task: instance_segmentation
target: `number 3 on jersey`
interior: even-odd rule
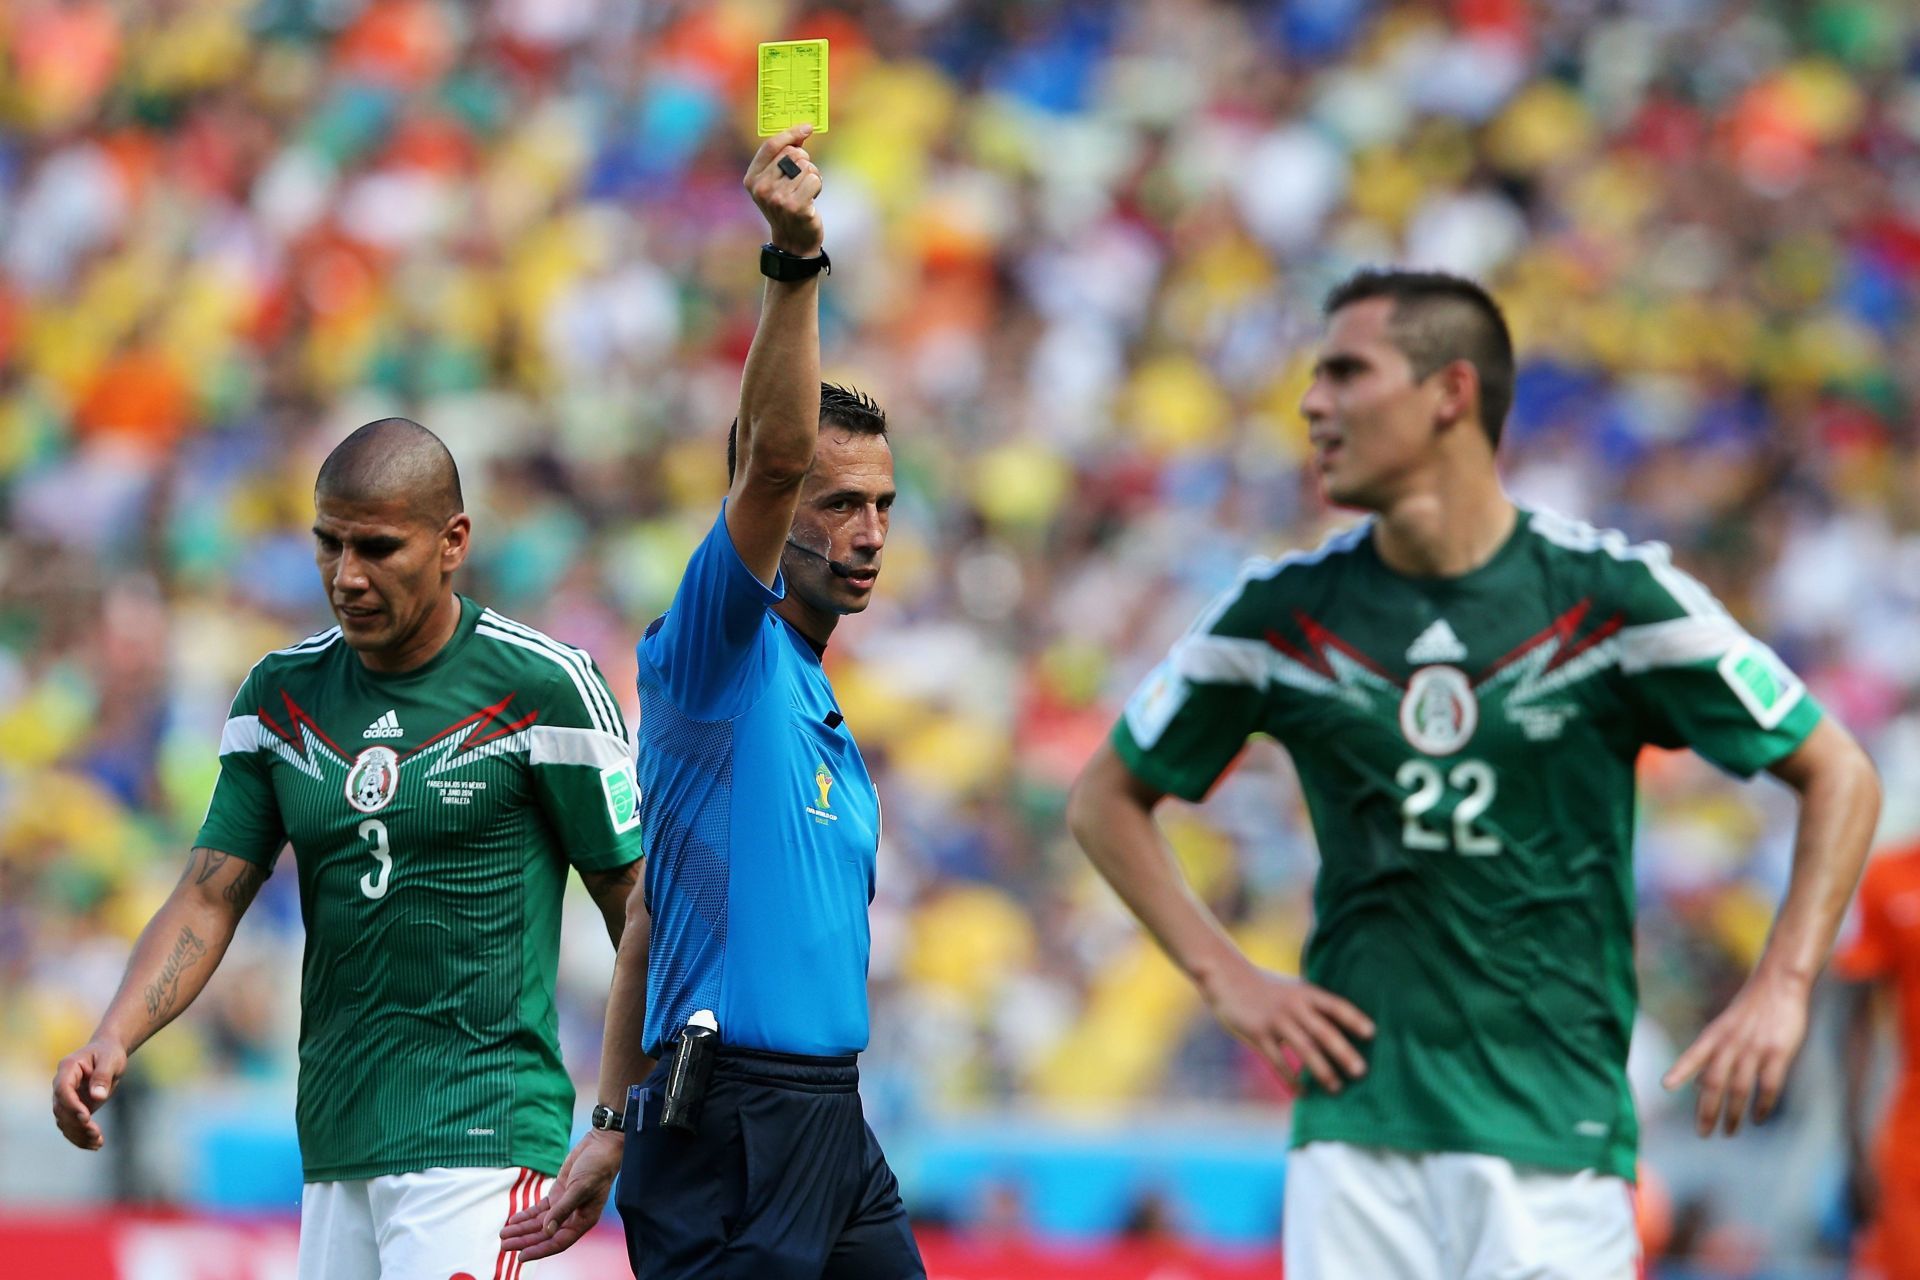
[[[1410,792],[1402,802],[1403,842],[1410,850],[1443,851],[1450,847],[1463,856],[1492,856],[1502,851],[1500,838],[1475,829],[1473,824],[1489,810],[1497,794],[1497,778],[1490,766],[1479,760],[1463,760],[1443,776],[1440,768],[1428,760],[1415,758],[1402,765],[1396,775],[1396,783]],[[1452,810],[1451,834],[1427,828],[1423,820],[1440,802],[1449,786],[1464,793]]]
[[[378,900],[387,892],[393,862],[386,828],[382,820],[369,818],[360,824],[358,830],[360,835],[373,841],[372,854],[379,864],[377,873],[369,871],[359,879],[359,886],[367,898]]]

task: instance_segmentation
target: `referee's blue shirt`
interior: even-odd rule
[[[836,1055],[864,1050],[868,1037],[866,982],[870,948],[868,909],[873,893],[880,815],[877,795],[814,647],[770,608],[785,595],[783,579],[769,589],[744,565],[732,541],[722,514],[691,558],[669,612],[650,627],[638,647],[639,739],[637,766],[647,858],[645,876],[652,925],[645,1035],[647,1049],[655,1053],[702,1007],[715,1011],[723,1043],[797,1054]]]

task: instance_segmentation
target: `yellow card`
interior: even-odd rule
[[[758,89],[757,100],[758,136],[768,137],[802,122],[811,122],[817,134],[828,130],[828,43],[827,39],[761,43],[758,47]]]

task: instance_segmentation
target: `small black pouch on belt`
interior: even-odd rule
[[[672,1062],[669,1067],[660,1114],[660,1125],[697,1134],[705,1100],[719,1049],[719,1037],[715,1027],[703,1024],[699,1013],[683,1029],[675,1043]]]

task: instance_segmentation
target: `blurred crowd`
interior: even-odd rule
[[[1008,1102],[1108,1112],[1162,1097],[1285,1105],[1280,1082],[1217,1029],[1084,865],[1061,824],[1065,789],[1135,683],[1246,557],[1310,545],[1352,518],[1319,502],[1297,410],[1325,288],[1356,265],[1387,260],[1453,268],[1487,280],[1512,316],[1523,359],[1505,466],[1520,498],[1667,543],[1873,750],[1886,776],[1889,836],[1920,826],[1920,327],[1920,17],[1898,0],[1140,0],[847,0],[10,0],[0,22],[0,1084],[31,1095],[104,1007],[134,933],[171,886],[208,797],[226,703],[257,656],[329,624],[306,532],[317,462],[360,421],[405,413],[446,438],[463,471],[476,548],[462,590],[594,653],[633,715],[631,643],[669,597],[724,488],[724,438],[757,312],[759,222],[738,181],[752,147],[754,43],[794,35],[832,39],[832,129],[809,145],[826,175],[825,371],[874,393],[891,413],[901,492],[877,604],[838,633],[827,660],[888,809],[875,930],[869,1104],[898,1123]],[[1639,843],[1646,1045],[1683,1043],[1739,982],[1786,880],[1792,809],[1779,787],[1737,788],[1689,756],[1650,758]],[[1296,964],[1316,854],[1284,755],[1257,744],[1209,802],[1167,818],[1188,870],[1258,957]],[[300,929],[292,876],[282,868],[205,999],[141,1057],[153,1082],[289,1078]],[[583,1079],[595,1056],[607,955],[582,901],[563,964],[566,1042]]]

